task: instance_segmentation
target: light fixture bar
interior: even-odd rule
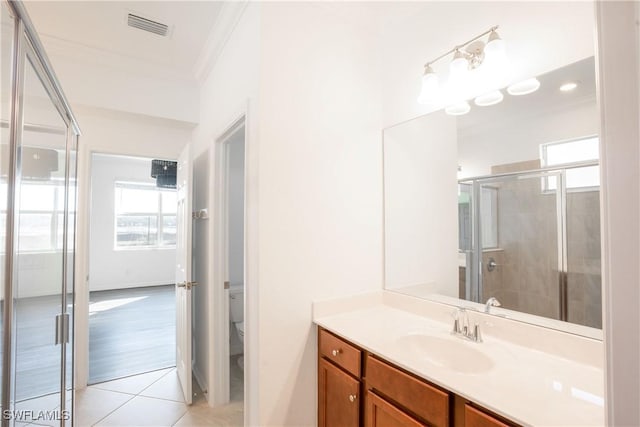
[[[425,68],[433,64],[439,60],[456,51],[468,45],[490,33],[497,30],[500,26],[498,25],[492,27],[486,31],[478,35],[466,42],[462,44],[453,47],[453,48],[425,64]]]

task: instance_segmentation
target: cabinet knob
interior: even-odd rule
[[[339,355],[342,351],[339,349],[335,349],[333,350],[332,351],[332,355],[335,357]]]
[[[349,396],[349,401],[351,402],[355,402],[355,401],[357,398],[357,396],[353,394],[352,394],[350,395]]]

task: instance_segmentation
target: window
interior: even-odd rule
[[[20,200],[18,222],[18,249],[19,253],[30,252],[36,252],[59,251],[63,249],[63,240],[65,189],[63,180],[52,179],[47,181],[31,181],[23,180],[20,187]],[[0,213],[0,228],[4,236],[6,226],[6,209]],[[75,205],[69,205],[69,224],[73,224],[75,215]],[[0,198],[6,201],[7,193],[7,185],[3,183],[0,187]],[[69,233],[69,244],[73,245],[73,233]]]
[[[599,138],[597,136],[567,141],[549,143],[541,145],[541,158],[543,167],[556,166],[566,166],[580,162],[597,161],[599,158]],[[588,190],[598,188],[600,184],[599,179],[599,165],[594,165],[567,169],[566,172],[566,188],[569,190]],[[543,191],[555,191],[557,187],[556,178],[554,175],[543,179]]]
[[[129,248],[154,248],[175,247],[176,239],[176,224],[177,202],[176,191],[171,189],[160,189],[151,184],[141,183],[115,182],[115,245],[116,249]]]

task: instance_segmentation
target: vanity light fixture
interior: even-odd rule
[[[568,82],[566,83],[561,85],[559,89],[560,91],[564,92],[568,92],[572,91],[577,88],[578,84],[575,82]]]
[[[417,101],[422,104],[457,103],[468,98],[465,93],[468,88],[479,84],[485,86],[485,90],[496,89],[495,76],[503,74],[505,66],[505,43],[497,33],[498,26],[494,26],[468,41],[453,48],[425,64],[422,80],[422,88]],[[435,63],[451,54],[454,54],[449,67],[449,77],[446,90],[440,86],[438,77],[431,66]],[[481,38],[490,35],[485,43]],[[475,72],[483,68],[483,73]],[[445,95],[452,99],[445,99]],[[493,68],[490,70],[484,68]]]
[[[526,95],[534,92],[538,90],[540,86],[540,82],[534,77],[519,82],[511,85],[507,88],[507,92],[511,95],[515,96]]]
[[[467,114],[470,110],[471,108],[468,102],[464,101],[457,103],[447,107],[445,109],[446,114],[457,116],[458,115],[462,115]]]
[[[501,102],[504,98],[504,96],[500,90],[495,90],[480,96],[476,97],[474,102],[478,106],[489,106],[497,104]]]

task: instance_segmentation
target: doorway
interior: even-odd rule
[[[89,385],[167,368],[175,367],[176,337],[175,267],[176,261],[176,190],[151,177],[153,159],[138,157],[93,153],[91,161],[91,191],[89,269]]]
[[[244,401],[244,358],[245,348],[244,344],[245,320],[244,314],[245,310],[245,276],[244,272],[245,228],[245,128],[243,123],[224,141],[228,158],[226,169],[227,195],[226,199],[227,221],[226,227],[227,241],[227,264],[229,291],[229,394],[231,402]]]

